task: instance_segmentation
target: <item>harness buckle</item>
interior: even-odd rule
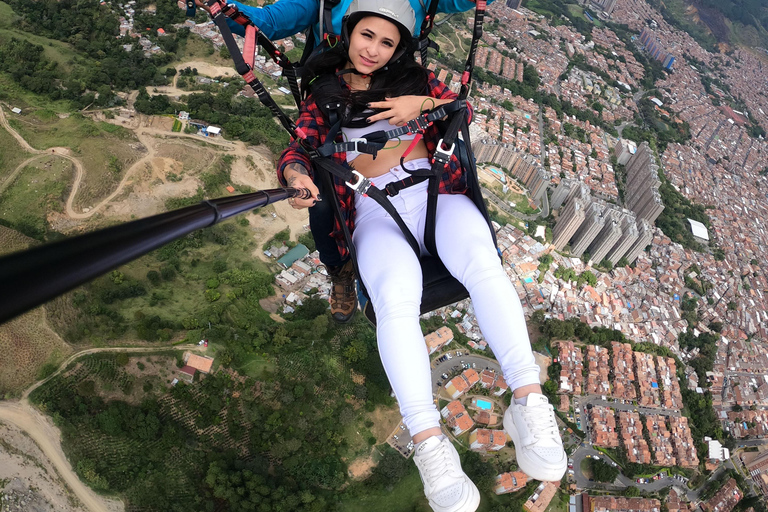
[[[455,147],[455,143],[453,143],[448,150],[443,150],[443,139],[441,138],[437,145],[436,149],[433,156],[434,160],[436,160],[442,163],[448,163],[452,154],[454,153]]]
[[[426,115],[410,120],[406,124],[410,134],[422,132],[428,128],[431,123],[426,119]]]
[[[359,143],[367,144],[368,143],[367,139],[363,138],[353,138],[347,141],[349,143],[354,143],[354,148],[353,152],[360,153],[358,146]]]
[[[357,171],[352,169],[352,174],[356,176],[357,180],[353,183],[345,180],[345,184],[354,191],[362,195],[366,195],[367,192],[373,184],[373,183]]]

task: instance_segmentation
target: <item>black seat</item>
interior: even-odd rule
[[[420,258],[423,276],[423,288],[421,306],[421,315],[467,298],[469,294],[463,285],[454,277],[448,271],[440,259],[430,256]],[[367,300],[363,311],[366,318],[375,326],[376,322],[375,312],[370,300]]]

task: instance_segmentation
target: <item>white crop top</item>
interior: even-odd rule
[[[398,127],[390,124],[388,120],[384,119],[360,128],[354,128],[342,127],[341,130],[344,141],[348,141],[357,138],[361,138],[370,133],[378,131],[389,131]],[[349,151],[346,154],[346,161],[349,162],[357,158],[360,154],[359,152]],[[415,138],[415,134],[406,134],[399,137],[401,141],[411,140]]]

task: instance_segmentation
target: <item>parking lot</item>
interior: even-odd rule
[[[400,452],[404,457],[408,458],[411,454],[413,450],[413,443],[410,432],[403,422],[401,421],[388,438],[387,441],[392,447]]]
[[[438,396],[440,388],[444,387],[448,381],[458,375],[466,369],[472,368],[479,372],[488,368],[500,374],[501,369],[497,361],[486,357],[471,353],[465,349],[446,351],[439,357],[432,361],[433,393]]]

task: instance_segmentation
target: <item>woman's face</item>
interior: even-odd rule
[[[387,64],[395,52],[400,41],[400,33],[395,24],[377,16],[369,16],[362,19],[356,24],[350,37],[349,50],[349,57],[353,67],[362,74],[369,74],[381,68]]]

